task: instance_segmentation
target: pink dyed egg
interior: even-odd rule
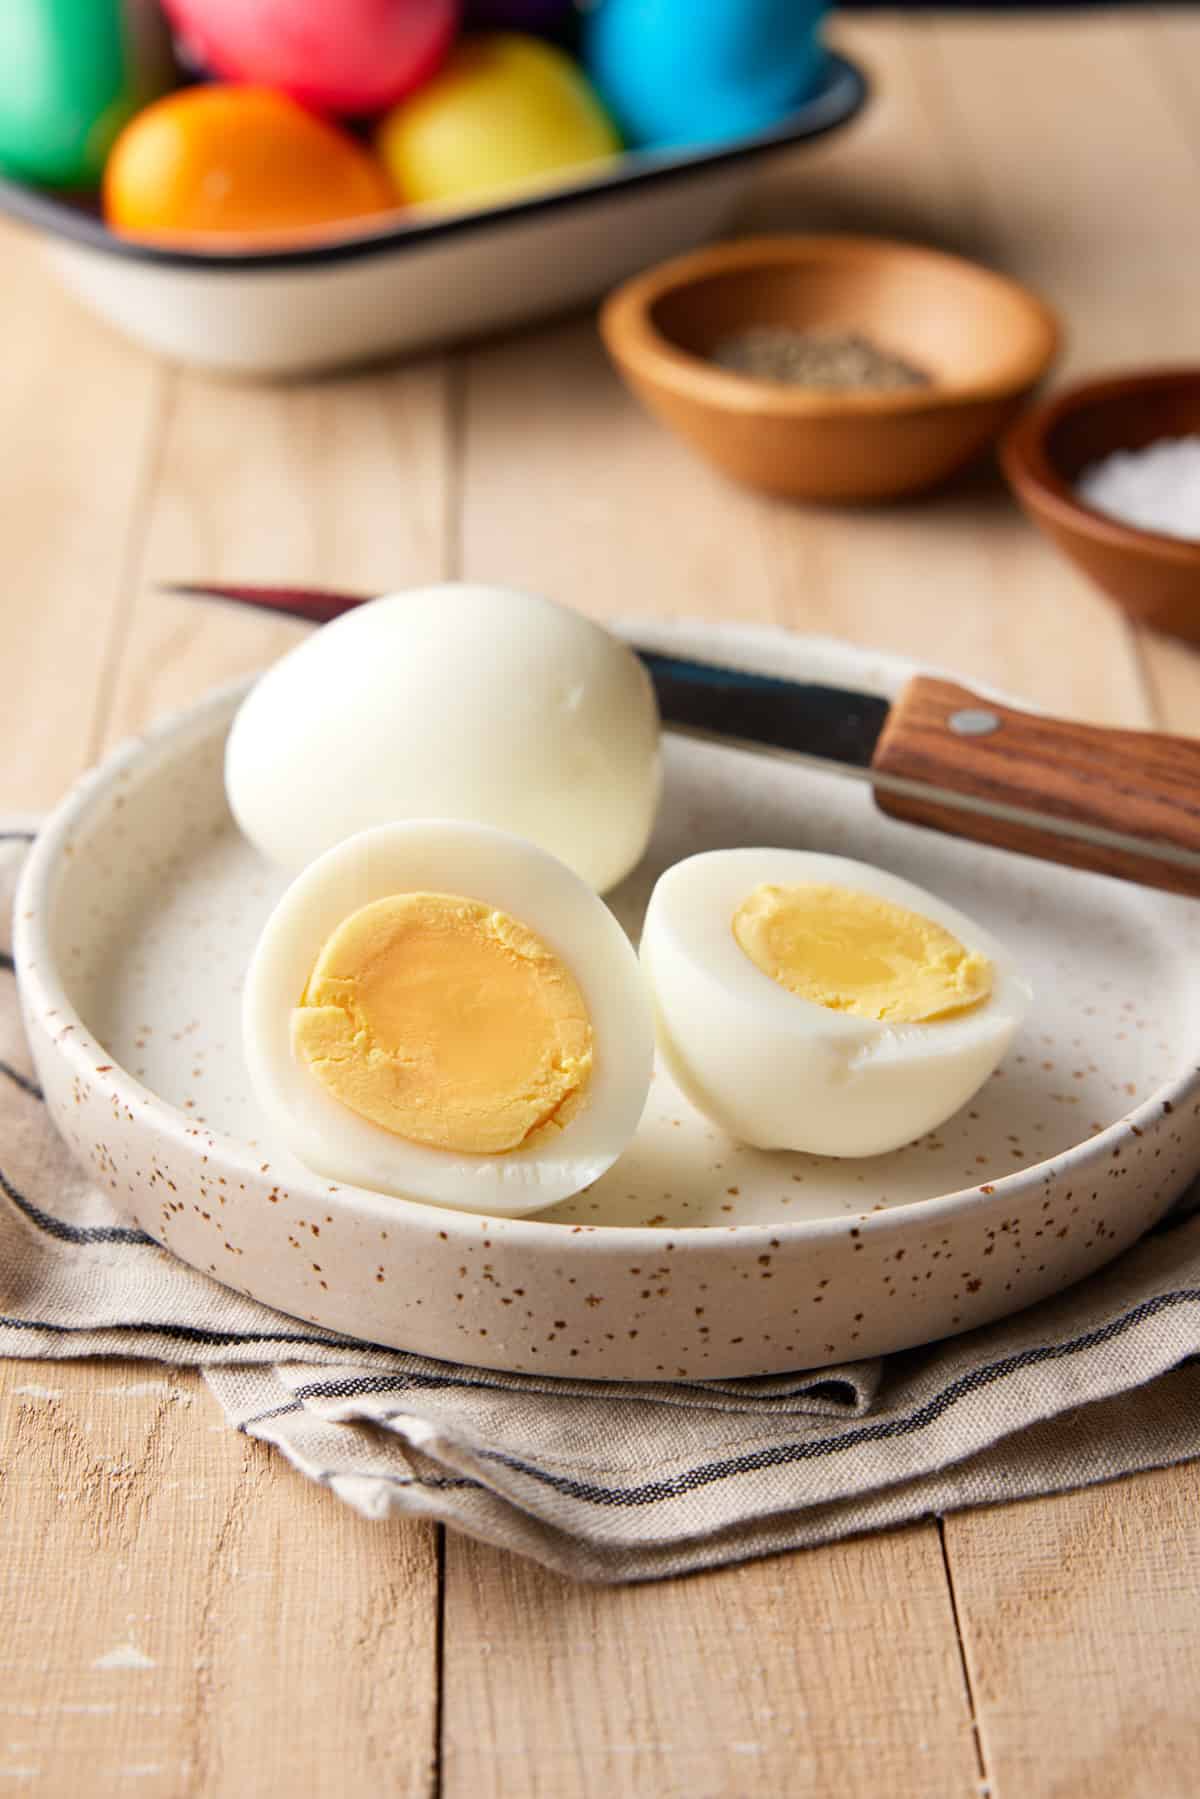
[[[460,21],[460,0],[338,0],[336,5],[327,0],[163,0],[187,56],[225,79],[277,88],[316,110],[357,115],[383,110],[429,78],[447,53]]]

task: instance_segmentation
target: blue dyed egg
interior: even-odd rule
[[[824,55],[818,28],[828,8],[824,0],[596,0],[583,25],[583,58],[589,75],[631,146],[662,149],[713,144],[771,128],[807,99],[820,84]]]

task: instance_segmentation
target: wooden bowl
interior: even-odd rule
[[[1008,480],[1027,514],[1085,574],[1140,622],[1189,641],[1200,643],[1200,543],[1132,527],[1093,509],[1077,498],[1074,485],[1083,467],[1120,448],[1138,449],[1160,438],[1200,434],[1200,368],[1157,370],[1086,382],[1062,391],[1017,424],[1003,447],[1003,464]]]
[[[622,377],[647,408],[729,476],[769,493],[810,500],[851,502],[892,498],[934,485],[971,460],[1008,424],[1055,354],[1060,335],[1055,317],[1035,296],[1002,276],[949,254],[903,243],[847,236],[781,236],[732,241],[667,262],[619,287],[602,308],[600,327],[608,351]],[[753,378],[719,368],[710,358],[719,342],[748,328],[763,325],[826,332],[856,332],[931,373],[932,386],[894,391],[822,391]]]

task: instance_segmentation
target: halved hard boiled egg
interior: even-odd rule
[[[263,930],[248,972],[243,1001],[244,1056],[257,1098],[282,1140],[308,1167],[329,1178],[424,1202],[511,1217],[537,1211],[582,1190],[611,1166],[634,1133],[646,1100],[653,1063],[653,1014],[633,947],[610,911],[572,870],[535,846],[489,827],[453,821],[416,821],[361,832],[314,861],[288,888]]]
[[[864,1157],[896,1149],[941,1124],[971,1097],[997,1067],[1032,1001],[1031,989],[1005,948],[963,913],[909,882],[863,863],[829,855],[778,849],[742,849],[702,854],[675,865],[660,878],[650,901],[642,943],[642,963],[655,995],[659,1048],[680,1086],[698,1107],[732,1135],[755,1147]]]

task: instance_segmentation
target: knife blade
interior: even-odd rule
[[[743,750],[816,764],[870,782],[879,808],[895,818],[992,845],[1200,898],[1200,742],[1171,735],[1086,725],[1021,711],[936,677],[916,676],[892,698],[705,662],[634,645],[653,682],[666,728]],[[164,590],[181,596],[223,599],[324,625],[370,597],[306,588],[197,583],[163,583]]]

